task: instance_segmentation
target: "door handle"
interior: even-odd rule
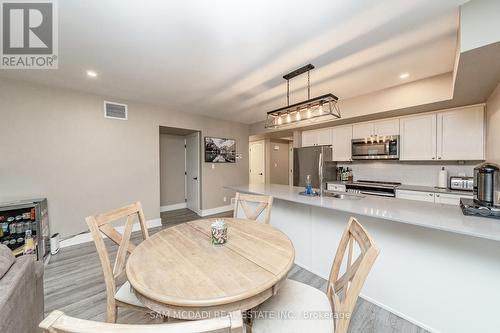
[[[259,173],[258,175],[263,175],[263,173]]]
[[[198,177],[194,177],[193,180],[198,180]]]

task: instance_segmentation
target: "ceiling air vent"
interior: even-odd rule
[[[104,114],[105,118],[118,119],[123,120],[127,120],[128,116],[128,114],[127,105],[118,103],[104,101]]]

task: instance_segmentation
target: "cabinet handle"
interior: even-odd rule
[[[438,159],[442,159],[442,157],[438,157]]]
[[[433,194],[431,193],[429,193],[429,196],[433,196]]]
[[[432,160],[435,160],[437,158],[433,157],[432,156]]]
[[[438,194],[436,194],[436,197],[440,197],[440,195]]]

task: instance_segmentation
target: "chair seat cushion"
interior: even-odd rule
[[[130,283],[127,281],[120,287],[116,293],[114,298],[120,302],[129,304],[140,307],[144,307],[144,306],[135,295],[132,291]]]
[[[259,306],[257,315],[252,324],[252,333],[259,333],[270,332],[277,333],[334,333],[334,325],[332,312],[330,304],[326,294],[317,289],[302,283],[291,280],[286,280],[281,287],[277,294]]]

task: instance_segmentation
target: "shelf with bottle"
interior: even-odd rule
[[[353,180],[353,170],[348,167],[338,167],[337,170],[337,181],[350,182],[354,181]]]
[[[0,243],[7,246],[14,251],[20,249],[22,249],[25,243],[26,233],[29,231],[30,236],[36,239],[37,231],[37,223],[34,209],[15,210],[6,212],[0,212]]]

